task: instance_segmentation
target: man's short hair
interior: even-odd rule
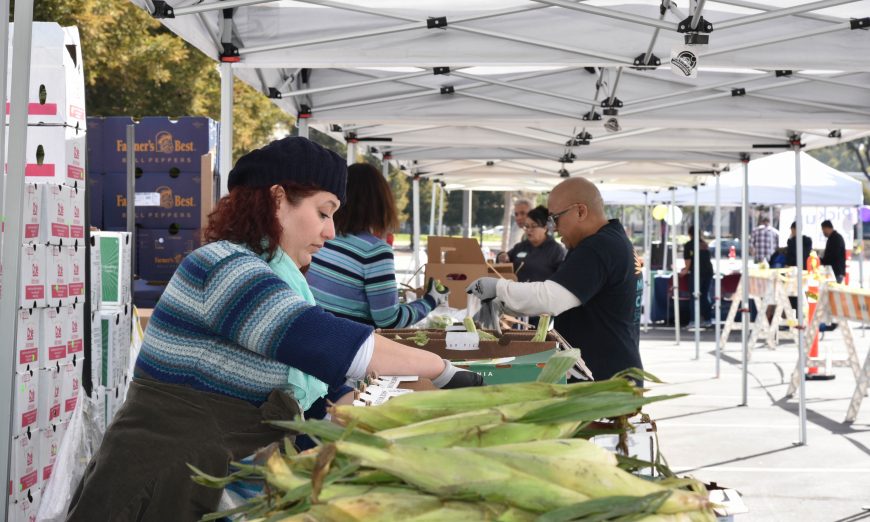
[[[792,222],[791,226],[789,227],[792,229],[796,229],[796,222]]]
[[[833,229],[834,228],[832,222],[829,220],[825,220],[821,223],[821,227],[824,228],[829,228]]]
[[[761,224],[764,225],[768,225],[770,224],[770,220],[767,218],[762,218],[760,221]]]

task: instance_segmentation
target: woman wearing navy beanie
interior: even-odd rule
[[[346,380],[363,378],[368,372],[429,377],[437,387],[447,388],[482,385],[479,375],[458,369],[430,352],[404,346],[373,333],[373,327],[333,316],[316,305],[302,273],[318,250],[335,235],[332,216],[344,201],[347,171],[344,158],[304,138],[287,137],[240,157],[228,178],[229,194],[220,199],[204,233],[208,243],[187,256],[167,286],[150,319],[127,397],[86,470],[69,510],[67,521],[193,521],[216,509],[222,491],[198,486],[190,478],[188,463],[211,475],[226,475],[230,461],[241,459],[287,435],[262,421],[292,418],[324,401],[347,402]]]

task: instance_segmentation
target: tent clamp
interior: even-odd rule
[[[562,178],[566,178],[570,177],[570,172],[566,169],[563,166],[558,172],[559,176]]]
[[[573,163],[574,159],[578,156],[571,152],[567,152],[557,160],[561,163]]]
[[[865,18],[853,19],[850,20],[850,27],[852,30],[859,29],[865,29],[870,27],[870,17],[863,17]]]
[[[175,18],[174,8],[168,4],[165,0],[152,0],[152,2],[154,9],[151,13],[152,17],[156,19],[171,19]]]
[[[746,89],[744,88],[733,88],[732,87],[731,92],[732,97],[746,96]]]
[[[570,147],[588,145],[590,144],[592,138],[593,138],[591,134],[585,131],[582,131],[572,138],[568,140],[565,144],[566,146]]]
[[[279,90],[273,87],[269,87],[268,90],[268,98],[273,99],[282,99],[282,95]]]
[[[427,29],[441,28],[442,29],[448,27],[447,16],[443,16],[441,17],[429,17],[427,20]]]
[[[602,119],[602,117],[600,113],[593,111],[591,111],[586,113],[582,116],[582,120],[585,121],[598,121]]]
[[[793,74],[793,70],[775,70],[775,77],[789,77]]]
[[[330,132],[342,132],[342,126],[338,124],[330,124],[329,129]]]
[[[434,67],[433,70],[433,74],[436,75],[445,75],[450,73],[450,67],[446,66],[441,66],[443,67]]]
[[[223,50],[219,56],[221,62],[229,62],[231,63],[240,62],[241,60],[239,53],[239,48],[235,45],[229,42],[222,42]]]
[[[633,62],[636,69],[647,69],[645,68],[654,69],[661,65],[661,59],[654,54],[650,54],[648,61],[646,58],[646,53],[642,53],[634,58]]]
[[[450,94],[454,94],[455,91],[454,86],[445,86],[440,88],[440,94],[445,95]]]
[[[296,118],[303,119],[307,119],[312,117],[312,111],[311,107],[305,104],[300,104],[298,113]]]
[[[833,130],[831,130],[828,135],[829,138],[842,138],[842,134],[841,130],[837,129]]]
[[[494,161],[490,160],[489,160],[487,161],[486,162],[486,166],[491,167],[495,165]]]
[[[389,152],[385,152],[384,151],[382,160],[387,161],[392,160],[393,158],[392,154]]]
[[[347,132],[344,136],[346,143],[353,144],[357,143],[359,140],[356,133],[352,132]]]
[[[614,96],[606,98],[600,103],[603,108],[602,113],[607,116],[617,116],[619,108],[623,107],[623,102]]]
[[[709,33],[713,31],[713,24],[706,21],[703,17],[699,17],[698,25],[696,29],[691,29],[692,20],[692,16],[689,16],[678,24],[677,32],[682,33]]]

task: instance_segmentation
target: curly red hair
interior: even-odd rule
[[[206,242],[225,240],[246,245],[258,255],[268,253],[268,259],[272,258],[279,245],[280,237],[283,230],[276,216],[279,202],[273,195],[270,187],[258,187],[236,186],[228,194],[219,200],[214,211],[208,217],[208,223],[204,236]],[[302,200],[313,195],[323,189],[308,185],[302,185],[291,181],[277,184],[283,188],[289,203],[294,206],[298,205]]]

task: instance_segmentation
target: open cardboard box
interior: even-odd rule
[[[432,278],[438,279],[450,292],[448,303],[452,308],[463,309],[467,306],[466,287],[477,278],[488,276],[499,276],[503,278],[516,280],[511,264],[488,265],[485,260],[478,241],[474,238],[460,238],[441,236],[429,236],[427,248],[428,261],[425,271],[425,282]]]
[[[453,362],[460,367],[475,371],[483,377],[486,384],[496,384],[534,381],[549,358],[559,347],[559,342],[552,332],[548,333],[547,339],[543,342],[531,342],[535,331],[504,331],[501,339],[507,344],[501,344],[497,341],[481,341],[477,350],[453,350],[447,348],[446,337],[447,331],[439,329],[385,329],[376,332],[386,337],[402,344],[427,350]],[[418,331],[425,331],[429,339],[425,345],[419,346],[411,339]],[[402,339],[395,339],[397,335]]]

